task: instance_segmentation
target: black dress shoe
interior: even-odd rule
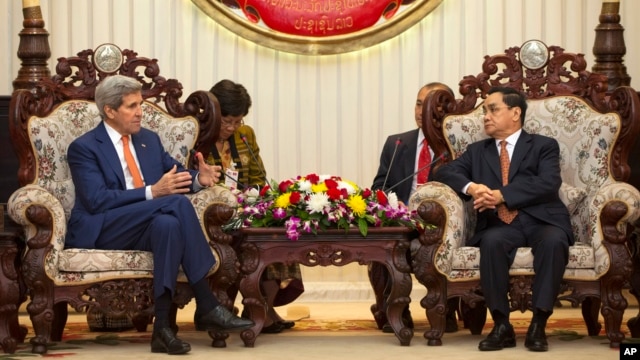
[[[151,344],[151,352],[156,353],[166,353],[171,355],[180,354],[185,354],[191,350],[191,345],[177,338],[170,327],[164,327],[157,330],[153,330]]]
[[[274,322],[270,325],[262,328],[261,333],[268,334],[274,334],[281,333],[284,329],[283,325],[277,322]]]
[[[251,320],[242,318],[235,315],[222,305],[218,305],[218,306],[205,315],[201,315],[196,311],[194,318],[194,322],[196,330],[201,331],[241,331],[252,327],[256,324]]]
[[[515,333],[511,324],[502,324],[500,325],[495,325],[492,330],[486,338],[480,342],[478,347],[480,351],[490,351],[501,350],[504,348],[516,347]]]
[[[290,329],[294,327],[295,326],[295,322],[293,321],[288,321],[284,320],[282,321],[278,321],[277,323],[281,325],[284,329]]]
[[[528,329],[525,340],[525,347],[529,349],[530,351],[543,352],[548,350],[548,345],[545,332],[545,328],[541,324],[533,322],[535,323],[531,323]]]

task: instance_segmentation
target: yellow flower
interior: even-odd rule
[[[280,195],[279,195],[275,202],[275,206],[279,208],[287,208],[290,204],[290,199],[291,193],[288,192]]]
[[[322,193],[327,191],[328,189],[325,183],[323,181],[322,183],[314,184],[312,185],[311,189],[313,193]]]
[[[366,210],[366,203],[362,197],[361,195],[351,195],[347,200],[347,205],[352,211],[355,215],[359,217],[363,216]]]

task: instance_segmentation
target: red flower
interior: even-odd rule
[[[327,195],[331,201],[337,201],[341,199],[342,197],[342,191],[336,188],[331,188],[327,190]]]
[[[290,196],[290,200],[289,200],[291,204],[298,204],[301,199],[301,195],[299,192],[295,191],[293,192],[292,192]]]
[[[293,186],[293,181],[292,181],[289,179],[280,182],[278,187],[280,192],[282,193],[286,193],[288,189],[292,184]]]
[[[371,196],[372,192],[370,189],[364,189],[362,193],[362,197],[366,199],[367,198]]]
[[[270,186],[268,184],[263,187],[262,188],[260,191],[260,196],[263,197],[267,194],[267,192],[270,188]]]
[[[388,204],[388,199],[386,194],[381,190],[376,190],[376,196],[379,204],[383,206],[387,206]]]
[[[328,189],[334,189],[338,187],[338,183],[332,179],[326,179],[325,181],[325,185],[326,185]]]
[[[308,181],[315,185],[316,184],[318,184],[320,178],[319,177],[317,174],[309,174],[304,177],[308,180]]]

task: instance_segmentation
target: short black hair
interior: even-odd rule
[[[247,115],[252,104],[251,98],[244,86],[227,79],[224,79],[215,84],[209,91],[214,95],[215,95],[220,105],[221,112],[221,116],[245,116]]]
[[[512,107],[519,107],[521,110],[521,124],[524,124],[525,117],[527,109],[527,102],[525,96],[520,92],[512,88],[508,87],[491,87],[487,93],[489,95],[499,92],[503,95],[503,101],[507,106]]]

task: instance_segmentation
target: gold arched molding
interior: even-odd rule
[[[273,30],[263,24],[250,21],[240,9],[234,9],[220,0],[191,0],[194,4],[215,21],[239,36],[263,46],[282,51],[307,55],[323,55],[344,53],[364,49],[396,36],[412,26],[429,14],[440,4],[443,0],[425,0],[403,1],[409,5],[395,4],[400,9],[389,19],[382,18],[374,25],[351,33],[329,36],[309,36],[295,35]],[[364,2],[385,2],[389,3],[389,0],[368,0]],[[301,2],[312,0],[297,0]],[[345,3],[349,0],[341,0]]]

